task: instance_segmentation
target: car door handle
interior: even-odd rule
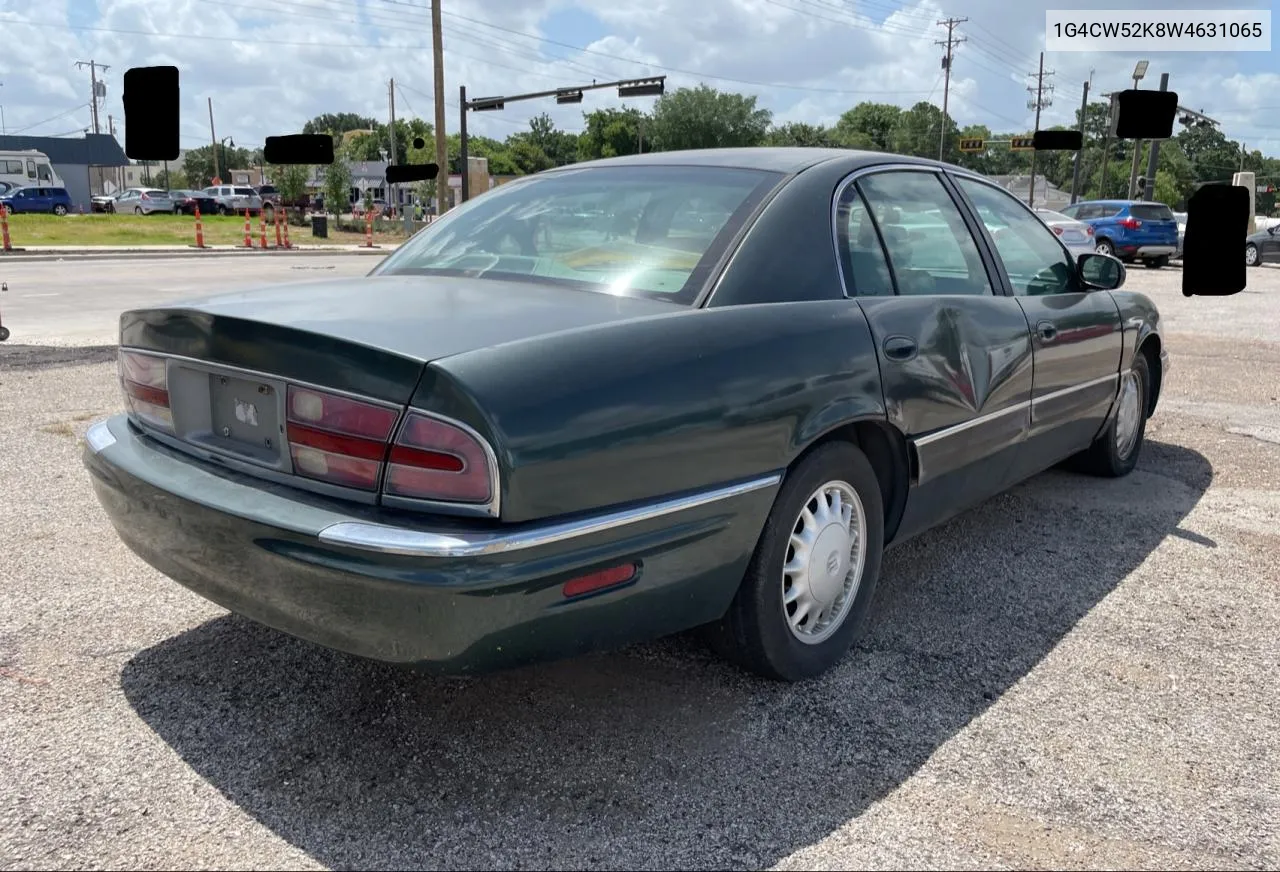
[[[883,348],[885,356],[889,359],[897,361],[908,361],[916,355],[918,348],[916,341],[908,337],[902,336],[891,336],[884,341]]]
[[[1057,338],[1058,332],[1056,327],[1051,321],[1040,321],[1037,325],[1037,332],[1041,340],[1045,342],[1052,342]]]

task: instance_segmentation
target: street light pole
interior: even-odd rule
[[[465,85],[461,85],[460,90],[460,169],[461,177],[460,202],[466,202],[469,196],[468,150],[467,131],[467,115],[468,105]],[[447,165],[440,168],[445,174],[446,184],[448,180]]]

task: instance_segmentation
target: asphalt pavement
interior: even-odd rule
[[[229,615],[153,571],[120,543],[92,496],[77,444],[91,421],[119,409],[111,342],[119,308],[239,284],[315,277],[297,265],[355,277],[372,267],[368,259],[334,257],[227,267],[205,276],[168,263],[24,266],[0,304],[14,335],[0,356],[0,868],[728,868],[1277,868],[1280,860],[1280,420],[1280,268],[1251,271],[1251,289],[1232,298],[1182,298],[1177,269],[1130,271],[1129,287],[1147,291],[1163,309],[1173,368],[1137,471],[1115,482],[1050,471],[888,554],[866,638],[828,677],[794,687],[755,680],[720,662],[692,636],[465,681],[427,678],[317,648]]]

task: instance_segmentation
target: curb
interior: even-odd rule
[[[78,249],[34,251],[0,253],[0,264],[7,261],[16,263],[47,262],[70,260],[164,259],[192,259],[226,257],[248,257],[270,255],[282,257],[297,256],[385,256],[396,247],[367,249],[333,249],[251,250],[241,249],[201,250],[193,248],[188,250],[163,249],[159,250],[135,249],[108,250]]]

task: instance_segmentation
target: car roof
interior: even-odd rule
[[[697,166],[763,170],[792,174],[822,163],[839,160],[848,162],[850,170],[882,163],[907,163],[941,167],[962,171],[960,167],[931,160],[884,152],[829,148],[799,147],[744,147],[740,148],[720,148],[666,151],[599,159],[571,164],[547,172],[552,173],[592,167],[637,166]]]

